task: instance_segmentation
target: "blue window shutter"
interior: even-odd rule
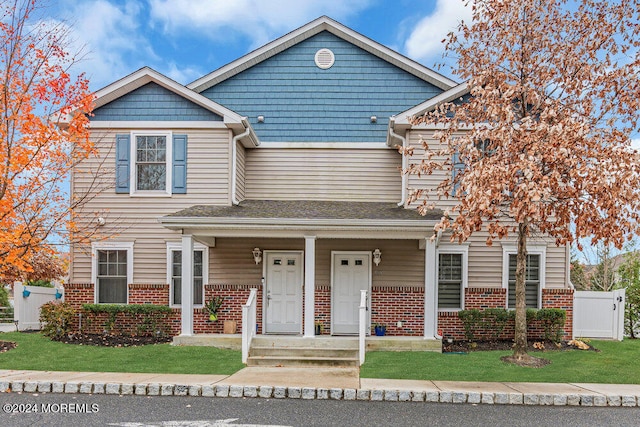
[[[187,135],[173,135],[173,153],[172,176],[172,193],[177,194],[186,194],[187,190]]]
[[[116,137],[116,193],[129,193],[130,191],[130,134],[118,134]]]

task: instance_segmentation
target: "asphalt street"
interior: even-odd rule
[[[607,426],[638,426],[638,408],[610,407],[592,407],[449,404],[398,402],[378,402],[278,399],[219,398],[164,396],[72,395],[56,394],[2,393],[1,399],[0,425],[5,426],[135,426],[188,426],[192,427],[211,426],[233,427],[242,426],[485,426]]]

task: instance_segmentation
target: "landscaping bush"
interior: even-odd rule
[[[9,307],[10,305],[8,294],[8,292],[4,284],[0,284],[0,307]]]
[[[515,311],[502,308],[490,308],[483,310],[474,309],[468,310],[461,310],[458,314],[464,328],[465,336],[468,340],[473,341],[483,338],[499,339],[507,325],[515,320]],[[530,326],[534,321],[538,321],[544,330],[544,339],[556,342],[560,342],[563,336],[566,313],[564,310],[555,308],[546,308],[542,309],[526,309],[527,324]]]
[[[70,333],[72,329],[72,323],[76,315],[76,312],[71,305],[71,304],[63,302],[50,302],[43,304],[40,308],[40,322],[43,324],[42,329],[42,334],[53,339],[58,339]]]
[[[535,311],[535,320],[538,320],[542,325],[544,329],[544,340],[550,340],[557,343],[562,341],[564,330],[564,326],[566,318],[566,314],[565,310],[554,308],[545,308]]]
[[[53,288],[55,286],[48,280],[38,279],[40,280],[30,280],[25,283],[26,286],[43,287],[49,288]]]
[[[82,307],[87,314],[93,314],[94,318],[87,319],[87,324],[104,318],[103,328],[105,333],[113,333],[144,336],[145,335],[167,335],[170,328],[167,322],[167,315],[172,313],[171,307],[149,304],[84,304]]]

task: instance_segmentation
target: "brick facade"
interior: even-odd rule
[[[422,336],[424,329],[424,288],[420,286],[373,286],[371,294],[371,322],[387,325],[386,334],[392,336]],[[223,296],[225,300],[218,314],[218,321],[211,322],[205,308],[194,308],[194,334],[223,334],[224,320],[236,320],[236,332],[240,333],[242,326],[242,305],[246,303],[251,288],[257,288],[257,331],[262,334],[262,287],[258,285],[243,285],[217,284],[205,286],[204,295],[206,302],[217,296]],[[564,330],[564,339],[572,338],[573,314],[573,289],[542,289],[542,308],[561,308],[567,312]],[[506,290],[502,288],[466,288],[465,293],[465,309],[483,309],[505,307]],[[130,304],[140,304],[169,305],[169,284],[130,284],[128,288]],[[321,323],[323,327],[322,335],[331,335],[331,289],[329,285],[317,285],[315,291],[315,321]],[[464,328],[456,311],[438,313],[438,332],[448,338],[465,339]],[[86,303],[94,303],[94,286],[90,284],[66,284],[65,289],[65,300],[78,310]],[[82,330],[88,333],[102,333],[108,320],[105,313],[97,314],[84,312]],[[164,314],[162,320],[163,328],[171,335],[179,335],[181,328],[181,308],[173,308],[171,314]],[[135,333],[141,327],[125,326],[125,324],[138,324],[141,319],[125,318],[117,318],[118,329],[124,333]],[[543,337],[544,328],[535,322],[529,326],[529,335],[533,340]],[[513,322],[505,327],[501,338],[513,338]]]
[[[388,286],[372,287],[371,298],[371,320],[372,324],[378,323],[386,325],[386,334],[392,336],[422,336],[424,333],[424,287],[416,286],[394,287]],[[402,326],[398,327],[398,321]]]

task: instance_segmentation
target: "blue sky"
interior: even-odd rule
[[[431,68],[438,62],[442,62],[443,46],[440,41],[464,18],[470,21],[470,9],[464,7],[461,0],[430,0],[422,1],[398,0],[150,0],[50,0],[52,6],[48,11],[54,19],[63,20],[71,26],[75,49],[82,48],[86,54],[79,66],[90,78],[92,89],[96,90],[144,66],[149,66],[181,83],[186,84],[293,30],[322,15],[326,15],[372,39],[389,47]],[[450,76],[449,72],[443,69],[442,73]]]

